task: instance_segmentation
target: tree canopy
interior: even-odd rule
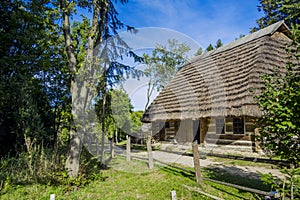
[[[190,47],[184,43],[180,43],[175,39],[168,39],[168,45],[166,46],[157,43],[157,45],[150,55],[145,53],[143,56],[143,62],[148,66],[145,70],[145,74],[149,77],[147,92],[147,102],[145,108],[147,108],[150,100],[150,97],[152,94],[155,87],[158,92],[165,87],[170,80],[174,77],[177,72],[187,59],[186,52],[190,51]]]

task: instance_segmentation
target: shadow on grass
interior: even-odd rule
[[[246,171],[234,166],[228,166],[222,165],[220,166],[211,166],[210,168],[206,168],[205,171],[206,176],[211,179],[242,186],[260,190],[265,191],[269,191],[271,190],[270,186],[265,185],[260,179],[259,175],[257,173],[251,172]]]
[[[194,174],[180,170],[180,169],[173,168],[172,166],[165,166],[167,167],[162,167],[161,170],[168,173],[173,175],[176,176],[182,176],[191,180],[196,181],[196,178]]]

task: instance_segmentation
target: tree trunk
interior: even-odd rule
[[[86,80],[83,81],[82,85],[79,89],[76,80],[77,67],[77,62],[75,50],[72,44],[71,35],[71,29],[70,25],[69,16],[71,12],[68,7],[66,0],[60,0],[60,5],[62,13],[63,28],[66,51],[68,58],[68,62],[71,75],[71,85],[72,107],[72,114],[79,114],[79,116],[84,115],[86,110],[89,106],[91,99],[89,88],[87,86],[88,84]],[[94,57],[97,52],[94,48],[95,44],[100,44],[102,41],[102,37],[108,5],[107,1],[102,1],[101,5],[98,5],[98,1],[93,1],[93,16],[92,23],[91,27],[89,31],[87,53],[85,65],[85,69],[88,73],[89,78],[94,78],[93,70],[94,64]],[[71,125],[70,136],[70,150],[66,162],[66,168],[70,177],[77,177],[79,169],[80,155],[81,150],[82,146],[82,142],[80,136],[74,128],[74,120]],[[97,20],[100,14],[100,22]],[[97,37],[95,42],[95,36]]]
[[[79,169],[80,155],[82,147],[82,144],[81,139],[75,130],[71,129],[70,132],[70,148],[68,156],[66,162],[66,170],[68,171],[68,175],[71,177],[77,177],[78,175]]]
[[[66,50],[68,57],[69,64],[69,68],[71,73],[71,84],[72,106],[72,113],[74,108],[75,109],[76,109],[76,105],[74,105],[74,97],[77,92],[77,88],[75,78],[77,64],[76,55],[75,57],[74,47],[72,46],[71,39],[71,30],[69,18],[68,13],[67,4],[65,0],[61,0],[60,2],[63,18],[63,28],[65,43]],[[79,169],[79,165],[81,148],[82,145],[79,136],[75,130],[74,131],[73,123],[71,123],[70,138],[70,148],[66,162],[65,166],[69,176],[72,177],[77,177]]]

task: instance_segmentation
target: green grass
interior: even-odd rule
[[[49,199],[51,193],[56,194],[56,200],[65,199],[138,199],[148,199],[153,200],[170,199],[170,192],[175,189],[177,194],[177,199],[211,199],[191,191],[182,186],[186,185],[194,187],[197,186],[194,175],[184,171],[167,166],[168,167],[157,166],[152,170],[148,170],[147,163],[135,160],[127,163],[123,157],[118,157],[111,162],[106,170],[101,170],[101,178],[91,182],[87,185],[80,187],[56,186],[52,186],[40,184],[23,185],[6,187],[4,190],[0,191],[0,199],[6,200],[15,199]],[[254,195],[234,188],[206,181],[203,181],[200,188],[205,192],[225,199],[256,199]],[[262,183],[256,180],[250,180],[246,178],[237,177],[233,177],[217,170],[207,169],[203,169],[202,173],[204,177],[213,178],[213,179],[227,181],[233,183],[241,183],[247,186],[254,185],[261,187]]]

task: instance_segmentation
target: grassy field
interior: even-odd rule
[[[100,171],[98,175],[100,178],[96,179],[88,184],[80,187],[62,185],[52,186],[45,184],[17,185],[0,191],[0,199],[10,200],[13,199],[49,199],[51,193],[56,195],[56,200],[63,199],[139,199],[147,199],[154,200],[171,199],[170,191],[175,190],[177,194],[177,199],[211,199],[196,192],[190,191],[183,186],[199,187],[204,192],[226,199],[260,199],[256,195],[249,193],[230,187],[205,181],[199,186],[197,186],[195,178],[193,174],[168,166],[157,166],[152,170],[148,170],[146,163],[141,161],[133,160],[127,163],[123,157],[119,157],[111,161],[107,169]],[[259,189],[263,189],[267,191],[269,189],[258,180],[254,180],[230,175],[218,170],[210,169],[203,169],[202,173],[204,177],[210,178]]]

